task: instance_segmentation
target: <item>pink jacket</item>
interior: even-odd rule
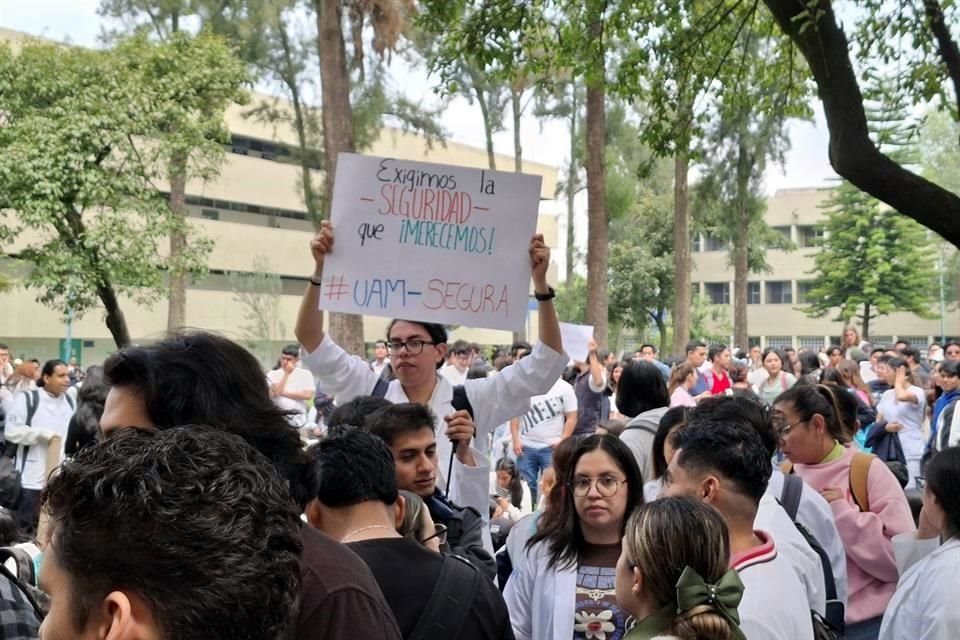
[[[860,512],[851,494],[849,473],[856,447],[848,445],[842,457],[832,462],[812,465],[796,464],[794,468],[797,475],[818,491],[831,487],[843,489],[845,499],[829,503],[846,552],[849,588],[849,599],[846,611],[846,622],[852,623],[882,616],[895,590],[899,576],[892,541],[894,535],[916,531],[913,516],[903,490],[894,476],[882,461],[874,459],[869,467],[867,489],[870,512]]]

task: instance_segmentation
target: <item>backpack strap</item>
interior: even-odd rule
[[[38,409],[40,399],[39,390],[33,389],[26,394],[27,415],[25,425],[32,427],[32,422]],[[23,454],[22,462],[19,471],[23,473],[30,447],[29,445],[23,446],[18,445],[17,452],[22,450]]]
[[[374,397],[381,398],[385,398],[389,388],[389,382],[382,378],[378,378],[374,388],[370,395]]]
[[[869,512],[868,480],[869,468],[873,460],[876,456],[862,452],[857,452],[854,455],[850,469],[849,482],[852,495],[856,503],[860,508],[862,512]]]
[[[467,617],[464,613],[469,610],[479,585],[480,572],[466,561],[452,554],[443,554],[441,569],[429,601],[408,640],[431,640],[437,638],[456,638],[460,636],[461,629]]]
[[[801,498],[803,487],[803,480],[794,474],[789,475],[785,475],[783,488],[780,499],[780,503],[792,520],[796,520],[798,510]]]
[[[35,389],[28,392],[26,397],[27,413],[25,425],[28,426],[32,426],[32,421],[39,406],[39,391]]]
[[[68,393],[63,393],[64,397],[69,406],[74,410],[76,409],[74,402],[74,401]]]
[[[452,406],[455,411],[459,411],[463,410],[467,411],[472,419],[474,419],[474,410],[468,396],[464,385],[455,385],[453,389]]]

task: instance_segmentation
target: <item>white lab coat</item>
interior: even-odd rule
[[[848,585],[846,553],[830,506],[822,496],[805,482],[803,488],[797,512],[796,521],[803,525],[817,540],[829,557],[839,600],[846,606],[848,602]],[[776,464],[770,479],[766,493],[777,499],[781,497],[785,480],[782,471]]]
[[[955,537],[940,545],[938,539],[917,540],[912,532],[894,536],[893,544],[900,577],[896,591],[888,605],[880,629],[879,640],[952,640],[960,635],[960,609],[956,601],[956,590],[960,582],[960,539]]]
[[[805,587],[809,608],[825,616],[826,608],[826,595],[823,568],[820,558],[799,531],[784,509],[769,494],[765,494],[760,501],[754,524],[755,529],[769,532],[775,541],[778,555],[787,561]]]
[[[573,566],[564,569],[548,568],[549,554],[546,544],[539,542],[528,553],[516,558],[511,555],[514,571],[507,583],[503,594],[509,613],[516,640],[544,640],[573,637],[575,618],[577,567]]]

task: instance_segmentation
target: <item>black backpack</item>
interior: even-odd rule
[[[464,613],[469,610],[478,590],[479,582],[482,578],[479,570],[467,561],[453,554],[442,554],[443,561],[439,576],[427,605],[417,624],[407,640],[431,640],[437,638],[458,638],[467,617]]]
[[[819,612],[811,611],[815,640],[843,640],[845,609],[843,604],[838,598],[834,575],[828,554],[812,533],[796,520],[804,483],[797,475],[785,474],[783,488],[779,502],[804,538],[820,559],[825,580],[826,600],[826,616],[820,616]]]

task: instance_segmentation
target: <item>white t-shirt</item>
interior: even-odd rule
[[[449,364],[440,369],[439,373],[449,381],[454,386],[465,384],[467,377],[467,369],[461,372],[456,366]]]
[[[314,378],[310,371],[304,368],[296,367],[290,374],[284,386],[284,392],[314,392],[315,388]],[[291,415],[288,419],[291,424],[298,427],[306,425],[306,408],[305,401],[297,400],[277,394],[273,399],[279,408],[285,411],[296,411],[296,415]],[[282,368],[269,371],[266,377],[271,384],[278,385],[286,374]]]
[[[548,393],[532,397],[530,410],[520,418],[520,435],[522,445],[538,449],[550,446],[560,441],[567,413],[577,411],[578,407],[576,395],[572,385],[561,379],[556,381]]]
[[[903,425],[903,429],[899,432],[899,437],[904,453],[907,458],[922,456],[925,444],[922,432],[922,424],[924,419],[926,407],[925,393],[919,386],[910,385],[908,392],[917,398],[917,403],[897,401],[895,388],[888,390],[883,393],[877,407],[877,412],[888,422],[898,422]]]
[[[17,469],[21,471],[21,480],[23,488],[33,490],[41,490],[45,487],[48,443],[55,436],[61,437],[59,459],[63,461],[63,448],[70,420],[74,412],[74,407],[70,405],[65,394],[55,397],[40,389],[38,393],[38,406],[29,426],[26,425],[28,409],[27,396],[31,391],[18,393],[14,398],[13,409],[7,417],[5,436],[7,441],[19,444],[16,461]]]

